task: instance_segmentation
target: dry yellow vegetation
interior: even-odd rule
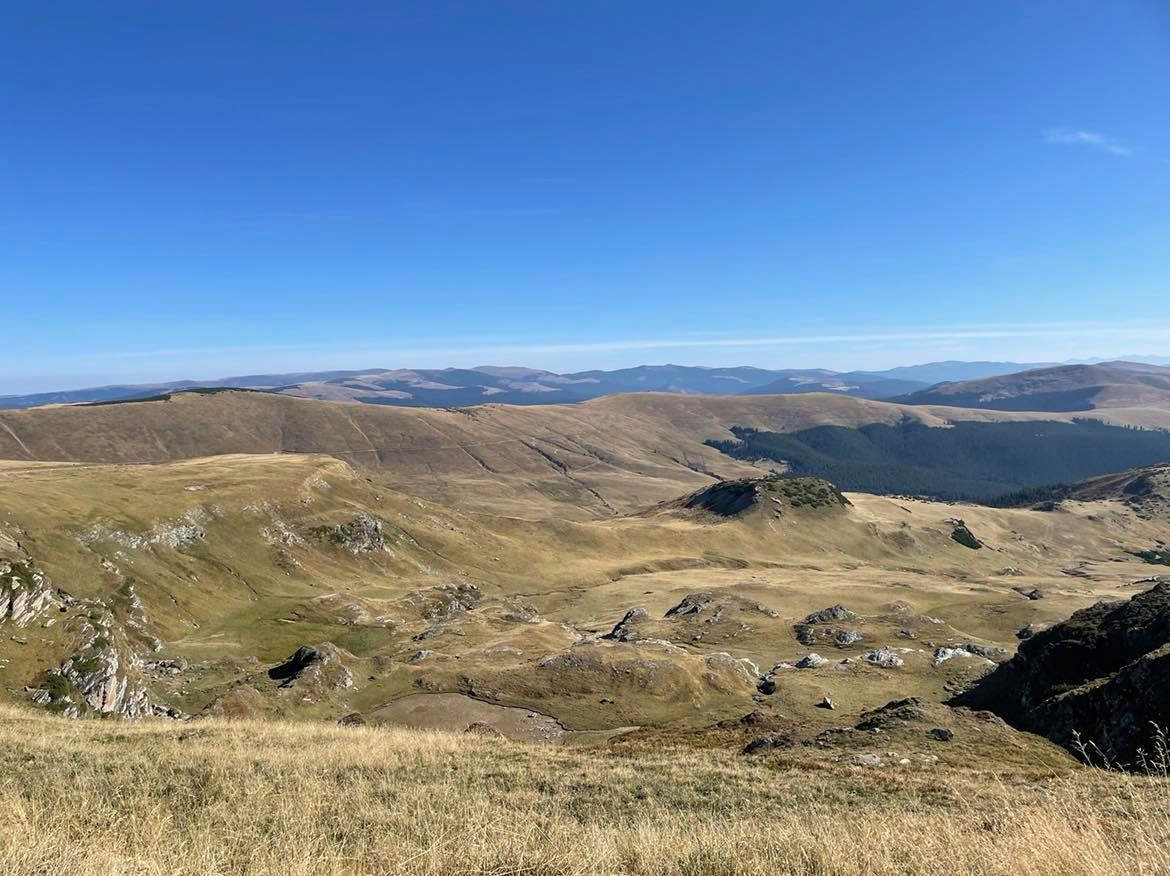
[[[601,731],[634,725],[706,725],[763,706],[807,722],[813,736],[822,726],[856,722],[862,711],[911,694],[940,702],[956,684],[987,670],[986,659],[956,659],[932,666],[934,646],[971,642],[1011,650],[1019,627],[1055,621],[1101,598],[1125,598],[1150,567],[1125,551],[1150,546],[1164,525],[1110,501],[1071,502],[1059,513],[960,506],[853,494],[847,508],[761,507],[729,520],[667,503],[635,516],[589,522],[539,521],[466,513],[386,489],[339,460],[306,454],[225,456],[146,466],[2,462],[0,472],[0,560],[31,558],[53,586],[109,607],[120,665],[108,675],[146,690],[150,701],[194,714],[210,707],[218,714],[338,718],[355,710],[381,721],[387,704],[409,697],[455,694],[550,715],[571,731]],[[75,655],[87,617],[107,611],[92,604],[54,607],[0,636],[0,683],[12,699],[26,702],[50,682],[47,672]],[[301,645],[336,645],[338,657],[321,685],[280,687],[265,672]],[[798,643],[792,624],[835,602],[850,607],[863,638],[851,645]],[[351,552],[313,534],[364,515],[382,522],[380,548]],[[755,688],[760,674],[812,651],[832,658],[830,666],[784,674],[776,692],[762,699]],[[597,640],[634,606],[647,609],[632,641]],[[961,515],[989,547],[973,552],[951,539],[951,516]],[[889,670],[858,659],[866,650],[898,647],[906,665]],[[710,595],[709,610],[666,618],[667,611],[691,595]],[[174,675],[135,662],[182,659],[189,668]],[[840,706],[831,714],[814,706],[826,693]],[[446,728],[460,730],[473,720],[457,712]],[[1030,601],[1018,591],[1041,588],[1046,598]],[[134,581],[133,610],[125,582]]]
[[[87,406],[54,406],[25,410],[0,410],[0,459],[143,464],[225,454],[312,453],[334,455],[395,489],[456,508],[535,519],[552,516],[582,520],[628,513],[711,484],[713,479],[759,475],[759,470],[703,444],[707,439],[729,439],[732,425],[786,433],[823,425],[857,427],[873,423],[896,424],[906,419],[943,427],[950,421],[1069,420],[1085,414],[1013,412],[894,404],[820,393],[778,396],[688,396],[654,393],[609,396],[574,405],[487,405],[455,410],[395,407],[305,399],[259,392],[222,392],[213,394],[183,393],[161,400]],[[1112,424],[1170,428],[1170,410],[1162,406],[1095,410],[1092,415]]]
[[[348,728],[304,723],[199,721],[194,723],[74,721],[3,707],[0,711],[0,867],[5,874],[338,874],[587,876],[614,874],[713,876],[795,874],[1149,874],[1170,872],[1170,787],[1164,779],[1108,773],[1083,767],[946,768],[931,764],[892,772],[807,760],[801,751],[755,758],[662,745],[634,750],[530,746],[500,739],[384,728]]]
[[[235,395],[0,415],[0,433],[41,457],[172,460],[155,464],[0,461],[0,873],[236,874],[717,874],[1170,873],[1170,797],[1165,778],[1118,775],[1081,767],[1065,750],[984,714],[942,704],[1014,650],[1021,627],[1042,628],[1097,600],[1128,598],[1153,570],[1134,553],[1165,538],[1164,483],[1140,504],[1111,481],[1062,501],[1060,510],[1004,509],[832,491],[816,481],[755,481],[752,504],[682,498],[720,476],[760,474],[701,445],[698,439],[733,422],[800,425],[806,417],[902,416],[899,408],[848,399],[732,400],[645,396],[560,408],[422,412]],[[322,659],[289,676],[268,672],[304,645]],[[199,450],[328,450],[188,457]],[[960,524],[984,544],[975,550],[954,538]],[[805,618],[841,603],[830,624]],[[886,714],[874,729],[875,709],[913,695]],[[154,713],[185,720],[117,720]],[[52,710],[104,718],[66,721]],[[815,649],[823,661],[794,669]]]

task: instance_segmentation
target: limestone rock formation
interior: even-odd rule
[[[8,622],[17,627],[25,627],[48,612],[58,600],[43,574],[30,563],[0,561],[0,623]]]

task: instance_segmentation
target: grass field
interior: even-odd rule
[[[938,874],[1078,874],[1170,872],[1170,787],[1164,779],[1113,774],[1084,767],[1018,766],[986,771],[926,765],[895,771],[809,760],[802,750],[758,758],[672,747],[605,748],[539,747],[479,736],[277,722],[149,722],[71,721],[6,707],[0,713],[0,870],[6,874],[89,873],[160,874],[596,874]]]
[[[53,599],[27,617],[7,616],[0,641],[0,874],[230,874],[712,874],[1170,873],[1170,795],[1165,780],[1088,770],[1057,746],[982,715],[941,704],[993,665],[983,658],[933,659],[937,646],[975,644],[1010,654],[1020,627],[1050,624],[1097,600],[1127,598],[1151,573],[1136,553],[1160,544],[1167,523],[1161,507],[1134,507],[1108,490],[1063,502],[1059,512],[992,508],[850,493],[847,505],[811,503],[775,484],[731,517],[613,476],[634,513],[573,520],[478,513],[402,493],[328,455],[282,454],[223,456],[139,466],[17,462],[0,463],[0,560],[43,571]],[[110,677],[197,718],[188,721],[67,720],[35,709],[68,663],[79,679],[112,654]],[[805,616],[838,603],[861,638],[840,645],[827,628],[805,641]],[[286,685],[267,673],[302,644],[320,646],[330,659]],[[913,695],[915,716],[879,729],[863,726],[872,710]],[[767,754],[740,756],[745,744],[767,732],[780,740]],[[954,541],[957,516],[984,542],[976,551]],[[902,662],[892,667],[866,661],[870,648],[896,648]],[[828,660],[812,669],[769,668],[797,662],[815,648]],[[644,608],[621,639],[606,635],[631,608]],[[460,732],[484,720],[504,736]],[[355,712],[367,726],[340,727],[336,720]]]

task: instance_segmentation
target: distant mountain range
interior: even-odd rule
[[[572,403],[617,393],[648,392],[713,395],[756,395],[825,392],[866,399],[1012,410],[1085,410],[1106,404],[1159,402],[1169,368],[1135,363],[1068,364],[946,361],[874,371],[839,372],[822,369],[765,369],[745,366],[720,368],[672,365],[646,365],[622,369],[560,373],[523,367],[480,366],[467,369],[379,369],[246,375],[206,381],[188,380],[142,385],[117,385],[26,395],[0,396],[0,408],[21,409],[53,404],[101,403],[145,398],[185,390],[227,388],[249,389],[307,398],[417,407],[462,407],[486,403],[529,404]]]
[[[522,367],[481,366],[469,369],[379,369],[246,375],[206,381],[188,380],[138,385],[115,385],[24,395],[0,396],[0,408],[18,409],[54,404],[96,403],[141,398],[199,388],[245,388],[311,398],[421,407],[456,407],[494,402],[512,404],[572,403],[611,394],[646,391],[719,395],[824,392],[874,399],[913,393],[945,380],[964,380],[1019,371],[1034,366],[1007,362],[940,362],[873,372],[838,372],[821,369],[766,369],[751,367],[714,368],[672,365],[648,365],[608,371],[596,370],[564,374]]]

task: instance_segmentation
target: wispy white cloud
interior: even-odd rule
[[[1050,144],[1061,145],[1077,145],[1084,146],[1119,157],[1128,157],[1133,154],[1133,150],[1120,142],[1117,138],[1095,131],[1064,128],[1055,128],[1044,131],[1044,141]]]
[[[1048,322],[1001,325],[975,325],[891,331],[864,331],[820,334],[806,333],[736,336],[695,336],[474,344],[449,339],[427,344],[304,344],[173,348],[110,351],[105,355],[111,359],[131,359],[252,354],[321,353],[343,353],[348,357],[401,357],[404,353],[422,356],[538,354],[725,349],[778,348],[859,344],[922,343],[974,340],[1011,339],[1080,339],[1127,338],[1136,341],[1170,342],[1170,325],[1152,325],[1147,322],[1116,323]]]

